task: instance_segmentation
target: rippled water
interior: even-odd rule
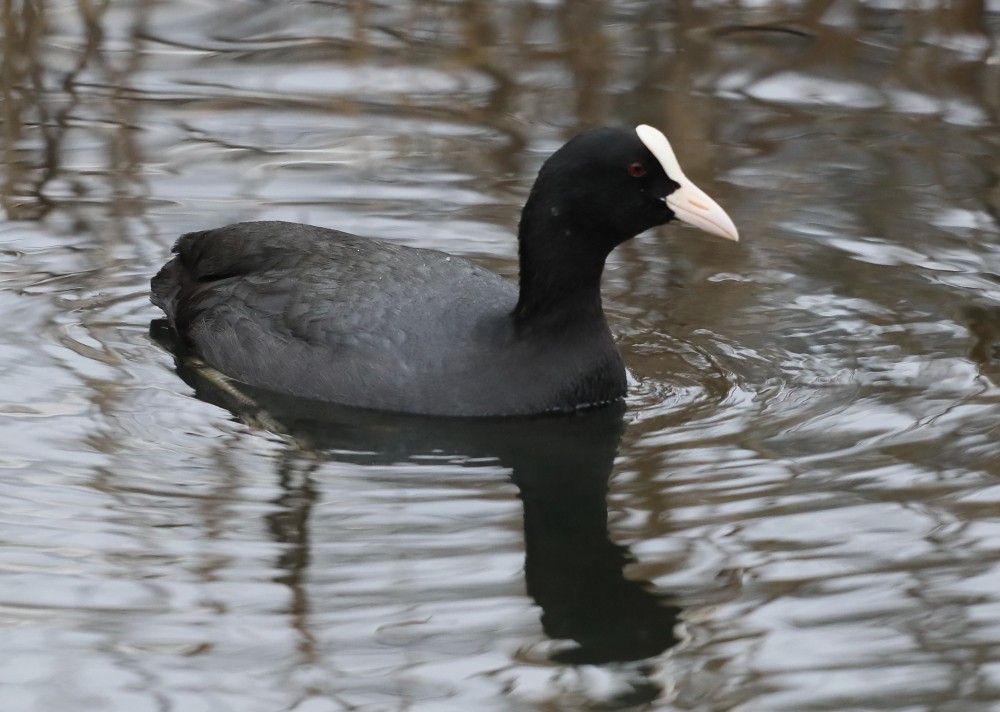
[[[76,3],[53,0],[4,6],[0,299],[0,706],[4,711],[553,710],[557,709],[1000,711],[1000,195],[997,169],[1000,152],[1000,7],[995,3],[680,4],[629,2],[150,2]],[[664,128],[690,174],[733,214],[744,240],[736,246],[670,225],[618,249],[606,269],[606,308],[634,380],[626,411],[524,423],[460,424],[249,402],[176,365],[152,322],[147,283],[180,232],[246,218],[308,221],[469,256],[514,277],[513,227],[537,166],[565,139],[586,126],[645,122]]]

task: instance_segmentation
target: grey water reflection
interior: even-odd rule
[[[995,2],[667,2],[580,0],[291,0],[287,2],[12,0],[0,6],[0,549],[0,707],[6,712],[75,710],[506,710],[616,707],[693,711],[864,710],[978,712],[1000,705],[1000,311],[1000,11]],[[148,283],[179,233],[249,218],[305,221],[462,255],[515,277],[517,214],[541,160],[583,127],[645,122],[665,129],[690,176],[728,208],[745,240],[726,246],[669,226],[623,245],[606,268],[605,310],[633,378],[622,433],[571,446],[573,434],[492,435],[483,447],[388,421],[338,426],[343,441],[312,447],[202,401],[149,333]],[[531,459],[532,437],[561,463]],[[675,615],[687,632],[671,646]]]

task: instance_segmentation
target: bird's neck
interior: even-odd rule
[[[519,228],[520,285],[518,302],[512,316],[518,327],[533,325],[548,329],[577,328],[589,325],[605,325],[601,301],[601,278],[608,251],[600,247],[601,241],[595,239],[592,233],[596,226],[574,218],[574,213],[533,194],[525,206]]]

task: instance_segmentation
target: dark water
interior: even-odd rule
[[[1000,5],[818,2],[786,4],[607,2],[48,2],[4,4],[0,299],[0,705],[4,712],[118,711],[543,710],[547,709],[1000,711],[1000,163]],[[466,255],[510,276],[516,273],[513,227],[537,166],[561,142],[586,126],[644,122],[664,128],[688,173],[732,214],[744,240],[737,246],[670,225],[620,248],[606,269],[606,309],[634,379],[626,412],[530,423],[460,424],[248,405],[181,369],[149,333],[148,281],[181,231],[244,219],[297,219]]]

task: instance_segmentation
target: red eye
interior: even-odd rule
[[[636,178],[644,176],[646,173],[646,169],[640,162],[636,162],[631,164],[628,168],[629,175]]]

